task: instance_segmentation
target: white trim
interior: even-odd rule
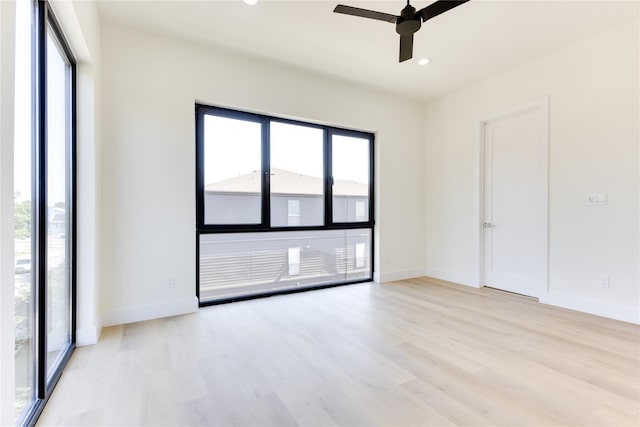
[[[545,304],[565,308],[612,319],[640,325],[640,308],[620,305],[584,298],[558,293],[547,293],[539,298],[539,302]]]
[[[103,326],[110,326],[149,320],[154,319],[179,315],[196,312],[198,308],[198,299],[195,297],[189,297],[180,300],[157,304],[144,306],[131,307],[109,312],[103,315]]]
[[[424,272],[424,276],[453,283],[472,287],[477,288],[481,287],[479,283],[475,280],[473,275],[468,275],[455,272],[433,269],[429,268],[425,268]]]
[[[485,127],[490,122],[531,110],[538,110],[540,119],[542,154],[544,161],[542,165],[544,181],[541,185],[544,189],[543,208],[545,213],[544,226],[546,232],[544,236],[546,253],[544,265],[544,273],[545,283],[539,295],[531,295],[540,298],[548,291],[549,238],[549,117],[549,95],[537,99],[512,106],[479,118],[478,122],[479,132],[479,142],[476,146],[475,153],[475,172],[474,205],[475,217],[477,221],[476,225],[474,257],[475,258],[474,269],[475,280],[469,281],[476,287],[484,287],[484,231],[483,227],[484,217],[484,166],[485,158],[484,153]]]
[[[88,327],[76,330],[76,346],[83,346],[96,344],[98,341],[102,329],[96,326],[91,326],[93,327]]]
[[[93,62],[85,37],[82,30],[76,9],[72,1],[66,0],[50,1],[51,6],[63,32],[66,40],[70,46],[78,63],[85,62],[89,63]]]
[[[423,269],[419,268],[418,269],[400,270],[402,271],[385,272],[378,274],[374,272],[374,281],[381,283],[396,281],[415,278],[422,277],[424,273]]]

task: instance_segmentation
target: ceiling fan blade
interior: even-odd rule
[[[424,22],[432,18],[450,10],[460,5],[465,3],[470,0],[439,0],[416,12],[417,15],[421,17]]]
[[[400,36],[400,45],[399,62],[403,62],[412,58],[413,44],[413,34],[406,34]]]
[[[395,23],[398,17],[395,15],[364,9],[343,5],[338,5],[334,8],[334,12],[343,14],[372,19],[383,21],[391,23]]]

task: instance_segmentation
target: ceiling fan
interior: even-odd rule
[[[439,0],[420,10],[416,10],[407,0],[407,4],[402,10],[399,16],[385,13],[343,5],[337,5],[333,12],[349,15],[378,20],[396,24],[396,31],[400,36],[400,44],[399,63],[412,58],[413,52],[413,34],[417,32],[420,28],[422,23],[462,4],[470,0]]]

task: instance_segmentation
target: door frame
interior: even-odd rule
[[[543,203],[542,210],[545,214],[543,220],[545,232],[543,237],[545,250],[544,265],[544,289],[540,289],[540,294],[534,296],[539,299],[548,292],[549,237],[549,99],[549,95],[540,98],[514,105],[501,110],[490,113],[478,119],[478,144],[476,144],[475,162],[476,166],[475,181],[475,216],[476,220],[475,269],[476,286],[479,288],[484,287],[485,273],[484,268],[485,256],[484,251],[485,245],[484,230],[483,226],[485,202],[485,130],[488,123],[533,110],[538,112],[540,127],[541,162],[543,180],[539,184],[543,195],[542,199]]]

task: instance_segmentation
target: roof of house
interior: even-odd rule
[[[323,193],[323,179],[319,177],[314,177],[290,171],[272,168],[270,181],[273,194],[319,195]],[[261,184],[260,174],[259,170],[254,172],[217,182],[206,184],[204,189],[208,193],[259,193]],[[368,185],[360,182],[344,180],[335,180],[333,192],[337,195],[348,196],[368,196]]]

